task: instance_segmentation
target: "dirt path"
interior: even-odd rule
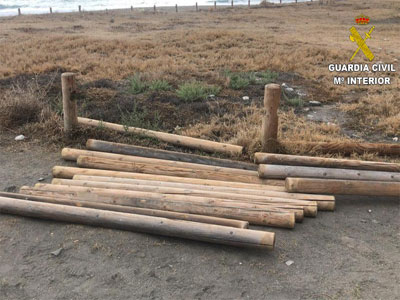
[[[158,236],[37,220],[0,214],[0,299],[218,299],[399,299],[400,259],[399,202],[393,199],[354,199],[341,197],[338,201],[336,213],[320,212],[316,219],[307,219],[294,230],[266,229],[277,232],[277,242],[275,251],[269,252],[239,249]],[[45,149],[33,146],[26,147],[23,142],[10,148],[0,147],[0,190],[12,186],[33,185],[41,176],[48,182],[52,166],[62,163],[57,152],[48,153]],[[63,249],[57,257],[50,253],[59,248]],[[294,264],[287,266],[286,260],[293,260]]]

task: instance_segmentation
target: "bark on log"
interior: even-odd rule
[[[240,228],[248,228],[249,223],[246,221],[222,218],[200,215],[190,214],[168,211],[159,210],[118,205],[95,202],[73,200],[62,197],[43,197],[31,195],[0,192],[1,197],[15,198],[19,199],[65,205],[90,208],[122,212],[134,214],[144,215],[167,218],[172,219],[189,221],[210,224]]]
[[[168,160],[190,163],[201,164],[220,167],[232,168],[256,171],[258,166],[256,164],[239,161],[209,157],[187,153],[149,148],[132,145],[89,139],[86,144],[86,146],[89,150],[119,154],[137,156],[157,159]]]
[[[400,183],[396,182],[366,181],[356,181],[325,179],[295,178],[286,178],[286,189],[290,192],[296,192],[315,193],[324,194],[322,193],[341,195],[355,195],[378,196],[387,196],[400,197]]]
[[[350,160],[307,156],[289,155],[279,154],[259,153],[255,153],[255,164],[275,164],[280,165],[303,166],[321,167],[332,168],[354,169],[361,170],[381,171],[394,172],[400,172],[400,163],[389,163],[373,161]]]
[[[284,182],[283,180],[270,180],[264,181],[266,184],[251,184],[238,182],[211,180],[207,179],[189,178],[180,177],[138,173],[132,172],[125,172],[106,170],[60,166],[55,166],[52,170],[53,177],[59,178],[72,179],[74,175],[84,175],[101,176],[125,178],[140,179],[157,181],[161,181],[182,183],[199,184],[213,186],[220,186],[251,189],[264,190],[265,189],[284,192],[285,191]]]
[[[127,132],[149,137],[153,138],[176,145],[190,148],[194,149],[198,149],[207,152],[218,152],[227,154],[232,155],[241,155],[243,151],[243,147],[237,145],[233,145],[224,143],[220,143],[196,138],[161,132],[139,128],[131,127],[127,127],[122,125],[79,117],[78,119],[78,123],[85,125],[97,127],[102,126],[106,128],[121,132]]]
[[[297,211],[297,221],[301,221],[304,216],[315,217],[317,214],[317,203],[314,201],[306,201],[289,199],[272,197],[256,196],[247,195],[243,194],[225,193],[201,190],[178,188],[143,185],[136,185],[121,183],[103,182],[61,179],[53,179],[52,184],[72,186],[91,187],[98,188],[115,189],[135,191],[157,193],[171,195],[182,195],[212,198],[241,203],[260,205],[277,208],[287,211]]]
[[[262,196],[283,198],[310,201],[317,201],[318,209],[325,210],[333,210],[335,203],[335,196],[307,194],[292,193],[255,189],[247,189],[230,187],[193,184],[174,182],[156,181],[114,177],[94,176],[80,175],[76,175],[72,177],[75,180],[93,181],[97,182],[120,183],[160,187],[167,187],[189,189],[193,189],[226,193]]]
[[[363,143],[345,142],[281,142],[281,146],[300,146],[304,148],[308,152],[315,152],[329,154],[335,154],[340,153],[345,155],[349,155],[353,153],[361,154],[368,153],[375,153],[379,155],[388,156],[400,156],[400,145],[394,144]]]
[[[400,182],[400,173],[376,171],[355,170],[345,169],[326,168],[308,167],[296,166],[278,165],[270,165],[261,164],[259,167],[259,176],[263,178],[284,179],[288,177],[311,178],[318,178],[350,180],[379,181]]]
[[[260,184],[264,183],[263,179],[260,179],[255,171],[251,171],[239,170],[245,172],[249,172],[249,174],[233,174],[228,171],[224,170],[213,171],[209,170],[192,169],[148,163],[141,163],[121,161],[95,157],[83,156],[79,156],[77,163],[79,167],[118,171],[133,172],[161,175],[195,178],[225,181],[229,181]],[[228,170],[234,170],[233,168]]]
[[[247,247],[255,247],[273,249],[275,236],[273,233],[215,225],[206,224],[148,216],[138,215],[94,209],[46,203],[35,202],[23,200],[18,200],[10,198],[0,197],[0,213],[5,213],[23,216],[59,221],[76,223],[94,226],[115,228],[117,229],[135,231],[196,240],[229,245]]]
[[[50,192],[42,196],[51,195],[51,192],[64,193],[67,197],[78,198],[85,201],[99,201],[105,203],[140,207],[145,208],[157,209],[196,214],[210,215],[211,216],[236,219],[247,221],[254,224],[293,228],[295,220],[294,213],[284,212],[275,208],[267,208],[262,210],[241,204],[224,202],[220,199],[216,199],[201,197],[192,197],[177,195],[168,195],[152,193],[94,188],[45,184],[36,184],[34,189],[35,191]],[[21,194],[31,189],[28,187],[21,187]]]

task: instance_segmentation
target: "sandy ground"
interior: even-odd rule
[[[276,250],[272,251],[247,250],[179,239],[77,225],[44,221],[6,215],[0,215],[0,299],[324,299],[399,299],[400,261],[399,199],[361,198],[339,197],[336,212],[320,212],[315,219],[307,219],[293,230],[285,230],[270,228],[259,228],[276,232],[277,236]],[[64,164],[56,151],[46,152],[42,148],[22,143],[0,148],[0,189],[4,190],[13,186],[34,185],[41,176],[49,182],[52,165]],[[63,249],[57,257],[50,253],[59,248]],[[290,267],[284,263],[289,260],[295,261]],[[5,136],[2,142],[10,140],[13,136]]]

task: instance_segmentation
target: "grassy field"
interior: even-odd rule
[[[78,97],[80,114],[91,118],[239,144],[245,146],[249,155],[260,149],[259,138],[261,123],[264,85],[271,82],[284,83],[295,91],[285,89],[280,109],[280,136],[281,140],[323,141],[358,140],[392,142],[393,137],[400,136],[400,92],[399,79],[400,41],[398,34],[400,27],[400,3],[395,1],[368,1],[348,0],[321,5],[317,2],[283,6],[275,5],[217,9],[202,8],[200,12],[186,10],[177,14],[172,10],[161,11],[156,14],[146,10],[59,14],[0,18],[0,127],[4,130],[27,135],[31,140],[56,145],[68,143],[81,143],[89,136],[112,140],[156,145],[155,141],[106,132],[100,128],[79,132],[70,140],[65,140],[62,134],[60,75],[63,71],[77,72],[80,87]],[[349,29],[360,12],[368,15],[376,28],[368,44],[375,55],[376,62],[394,63],[398,72],[389,74],[393,80],[391,86],[334,86],[332,73],[327,69],[330,63],[347,63],[356,47],[349,39]],[[322,101],[324,109],[309,107],[310,100]],[[353,62],[365,63],[366,59],[360,52]],[[303,153],[303,149],[293,148],[290,153]],[[372,155],[364,155],[363,159],[377,159]]]

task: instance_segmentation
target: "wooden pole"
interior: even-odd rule
[[[251,0],[248,0],[248,7],[252,6],[251,5]]]
[[[214,7],[215,11],[217,7],[217,4],[215,0],[214,2]]]
[[[232,174],[229,170],[236,170],[231,168],[227,171],[222,168],[218,170],[193,169],[178,167],[168,166],[168,164],[163,165],[159,165],[151,163],[141,163],[137,162],[113,160],[97,157],[83,156],[79,156],[77,163],[78,167],[118,171],[133,172],[161,175],[195,178],[229,181],[260,184],[269,182],[258,177],[257,172],[253,171],[239,170],[249,172],[249,174]]]
[[[243,147],[235,145],[228,144],[211,141],[195,138],[166,133],[150,130],[139,128],[131,127],[127,127],[122,125],[90,119],[78,117],[78,123],[85,125],[97,127],[102,126],[106,128],[121,132],[127,132],[141,135],[153,138],[176,145],[181,146],[188,147],[194,149],[202,150],[206,152],[218,152],[227,154],[232,155],[241,155],[243,151]]]
[[[48,203],[35,202],[24,200],[18,200],[10,198],[0,197],[0,212],[28,217],[59,221],[76,223],[94,226],[105,227],[163,235],[224,244],[245,247],[256,247],[260,248],[273,249],[275,236],[274,233],[206,224],[148,216],[131,214],[101,210]]]
[[[350,180],[358,180],[400,182],[400,172],[388,172],[374,171],[356,170],[346,169],[328,168],[306,167],[299,166],[277,165],[271,165],[261,164],[259,167],[259,176],[263,178],[284,179],[288,177],[315,178],[337,179]]]
[[[176,13],[178,13],[178,5],[176,3],[175,7],[176,9]]]
[[[79,12],[81,12],[81,5],[78,6]]]
[[[238,188],[219,186],[213,186],[176,182],[171,182],[137,179],[113,177],[80,175],[74,175],[73,180],[79,180],[95,182],[120,183],[124,183],[132,185],[154,186],[161,187],[167,187],[187,189],[211,191],[226,193],[231,193],[239,195],[251,195],[282,198],[311,201],[317,202],[318,208],[320,210],[334,210],[335,204],[335,197],[333,196],[309,194],[293,193],[266,190],[252,189]]]
[[[132,12],[133,10],[133,6],[132,5],[130,9],[131,9]]]
[[[198,11],[198,4],[197,1],[195,7],[196,5],[196,11]]]
[[[262,147],[264,152],[276,152],[278,144],[277,145],[278,125],[278,115],[277,113],[279,105],[281,93],[281,89],[280,85],[276,84],[269,84],[265,86],[264,104],[265,112],[265,116],[263,117],[262,130]]]
[[[234,5],[233,0],[231,0],[231,5],[233,8]]]
[[[229,168],[233,168],[256,171],[259,167],[256,164],[234,160],[223,159],[180,152],[163,150],[151,148],[142,147],[134,145],[123,144],[97,140],[89,139],[86,144],[86,148],[90,150],[96,151],[113,153],[117,154],[130,155],[151,158],[184,162],[209,165]]]
[[[68,199],[75,199],[128,206],[171,211],[193,214],[207,215],[216,217],[242,220],[247,221],[251,224],[287,228],[293,228],[295,223],[295,214],[291,212],[286,212],[275,208],[261,209],[246,207],[239,205],[202,197],[192,197],[176,195],[165,195],[154,193],[149,193],[134,191],[127,191],[111,189],[90,188],[84,187],[54,185],[48,184],[37,184],[34,188],[26,187],[21,187],[20,192],[30,194],[33,189],[35,195],[48,196],[57,196],[61,194]]]
[[[326,179],[298,178],[286,178],[286,189],[290,192],[299,192],[324,194],[349,195],[383,196],[382,197],[388,196],[399,197],[400,195],[400,183],[396,182],[366,181],[357,181]]]
[[[284,185],[284,181],[280,180],[279,181],[275,180],[268,181],[264,184],[252,184],[229,181],[222,181],[206,179],[190,178],[171,176],[130,172],[123,172],[117,171],[96,169],[61,166],[55,166],[52,170],[53,177],[71,179],[75,175],[82,175],[101,176],[112,177],[127,178],[160,181],[183,183],[198,184],[212,186],[219,186],[241,188],[261,190],[277,191],[284,192],[285,190]]]
[[[145,192],[157,193],[169,195],[182,195],[220,199],[224,201],[231,201],[241,203],[250,204],[254,204],[261,207],[265,205],[266,208],[271,207],[275,207],[284,210],[300,210],[305,212],[300,215],[302,216],[316,217],[317,212],[317,203],[314,201],[306,201],[291,199],[241,194],[228,193],[194,189],[188,189],[176,187],[169,187],[121,183],[109,182],[104,182],[81,180],[53,179],[52,184],[72,186],[80,186],[98,188],[102,188],[122,190]]]
[[[18,8],[18,15],[21,16],[21,10],[22,9]]]
[[[74,98],[74,92],[76,91],[75,74],[73,73],[64,73],[61,75],[62,89],[63,108],[64,120],[64,129],[65,133],[69,134],[72,130],[76,128],[78,124],[77,111],[77,106],[76,101]]]
[[[49,8],[50,14],[52,14],[52,7]]]
[[[5,197],[41,202],[82,207],[121,212],[167,218],[172,219],[189,221],[210,224],[240,228],[248,228],[248,222],[238,220],[198,215],[151,209],[141,208],[94,202],[75,200],[73,200],[61,197],[45,197],[23,194],[17,194],[4,192],[0,192],[0,197]]]
[[[154,13],[156,13],[156,5],[154,3]]]
[[[209,165],[176,161],[164,159],[160,159],[137,156],[127,155],[95,151],[86,150],[69,148],[63,148],[61,154],[62,158],[66,160],[77,161],[79,156],[86,156],[102,158],[113,160],[117,160],[123,162],[132,162],[139,163],[154,164],[173,167],[183,168],[193,170],[207,170],[205,171],[224,173],[233,175],[258,176],[256,171],[222,167]]]
[[[381,171],[396,172],[400,172],[400,163],[389,163],[374,161],[366,161],[356,160],[340,159],[306,156],[291,155],[277,154],[259,153],[255,153],[255,163],[260,164],[277,164],[281,165],[302,166],[322,167],[333,168],[353,169],[362,170]]]
[[[311,153],[316,153],[335,154],[339,153],[345,155],[350,155],[354,153],[361,154],[370,153],[374,153],[378,155],[387,156],[400,156],[400,145],[396,144],[365,143],[345,142],[301,142],[282,142],[281,145],[285,147],[290,147],[295,146],[304,148],[304,151]]]

